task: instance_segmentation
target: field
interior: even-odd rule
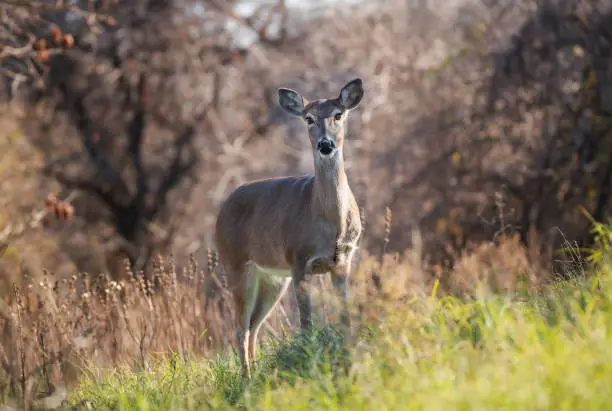
[[[494,409],[541,410],[608,409],[612,396],[612,289],[612,267],[606,261],[609,252],[605,243],[600,242],[599,249],[592,254],[593,275],[556,283],[535,293],[519,292],[512,295],[497,295],[483,291],[468,299],[437,295],[435,284],[429,294],[415,297],[408,301],[379,304],[379,318],[359,324],[354,337],[347,341],[331,326],[320,326],[307,333],[294,335],[281,340],[269,339],[258,363],[258,369],[251,382],[241,378],[236,356],[231,353],[186,362],[177,355],[160,356],[148,372],[135,373],[129,369],[108,371],[91,369],[69,398],[72,405],[78,409],[146,410],[195,409],[244,409],[341,410]],[[350,361],[350,373],[344,374],[344,361]],[[607,241],[612,233],[604,231],[601,238]]]

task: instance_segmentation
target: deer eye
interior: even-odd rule
[[[340,121],[342,118],[342,113],[338,113],[336,114],[335,114],[334,118],[336,121]]]
[[[305,120],[308,125],[310,125],[314,124],[314,119],[313,119],[310,117],[306,117]]]

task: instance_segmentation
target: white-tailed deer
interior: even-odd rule
[[[237,332],[238,345],[244,372],[250,377],[250,363],[256,356],[257,335],[261,326],[293,280],[300,316],[300,324],[303,330],[311,325],[311,303],[304,279],[307,275],[331,273],[334,286],[340,296],[342,304],[341,321],[345,328],[350,328],[347,297],[347,283],[352,261],[362,229],[358,206],[348,183],[344,168],[343,147],[347,114],[359,104],[364,93],[361,79],[354,79],[342,88],[336,99],[321,99],[309,102],[295,91],[283,88],[278,90],[279,103],[287,112],[304,120],[307,125],[314,158],[315,171],[314,175],[265,179],[244,184],[232,192],[221,207],[216,224],[216,248],[227,279],[227,284],[234,296],[240,326]]]

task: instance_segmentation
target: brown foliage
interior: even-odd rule
[[[9,79],[9,86],[3,99],[16,97],[19,88],[22,84],[31,85],[47,74],[50,57],[73,45],[75,41],[70,34],[62,35],[62,29],[70,29],[62,17],[70,14],[88,22],[84,30],[95,31],[99,29],[101,23],[107,23],[107,18],[103,13],[113,1],[106,0],[82,1],[71,4],[58,1],[5,0],[0,5],[0,15],[3,23],[0,27],[0,74]]]
[[[269,33],[267,20],[284,10],[284,6],[259,11],[265,21],[255,18],[244,20],[225,6],[211,1],[205,15],[185,15],[186,11],[198,2],[165,0],[142,2],[95,2],[93,11],[83,5],[77,11],[58,6],[43,24],[49,39],[38,52],[37,59],[47,64],[36,84],[27,95],[25,129],[30,141],[45,154],[44,177],[58,181],[67,191],[78,190],[74,231],[89,232],[110,264],[78,266],[86,270],[115,272],[116,261],[127,255],[136,271],[143,268],[154,252],[168,249],[186,216],[187,208],[196,205],[188,200],[204,178],[207,190],[218,176],[206,172],[218,166],[203,164],[202,158],[213,158],[228,136],[224,119],[220,118],[223,104],[223,73],[231,68],[243,70],[244,50],[236,49],[223,24],[228,20],[237,20],[259,34],[260,43],[272,44],[280,40]],[[235,113],[232,126],[239,127],[242,135],[256,132],[258,117],[266,107],[257,107],[249,100],[247,113]],[[214,206],[208,195],[197,203],[202,214],[213,215]],[[92,247],[81,243],[62,246],[70,255],[79,254]],[[62,24],[67,13],[76,13],[82,18],[72,25]],[[72,241],[69,230],[61,235]],[[207,32],[193,35],[208,26]]]

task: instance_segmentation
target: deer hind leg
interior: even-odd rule
[[[262,325],[285,293],[291,281],[291,277],[283,272],[274,273],[254,265],[253,275],[257,277],[258,287],[258,292],[253,310],[251,314],[249,331],[250,337],[248,350],[250,358],[255,362],[257,355],[257,344],[258,334]]]
[[[248,264],[242,264],[235,266],[231,266],[224,264],[224,267],[230,288],[235,302],[237,321],[237,331],[236,329],[237,347],[244,376],[250,377],[250,362],[249,349],[250,329],[250,320],[256,298],[258,284],[249,273],[249,268]]]

